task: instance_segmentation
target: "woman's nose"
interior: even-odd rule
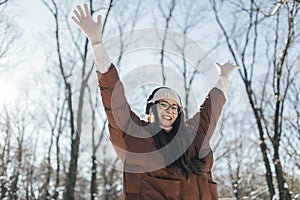
[[[172,113],[172,108],[170,107],[168,107],[165,111],[169,113]]]

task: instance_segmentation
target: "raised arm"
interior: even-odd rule
[[[77,6],[77,10],[73,11],[75,16],[71,16],[73,20],[86,36],[93,48],[94,59],[95,61],[95,66],[98,78],[98,82],[100,89],[102,100],[109,124],[109,128],[110,136],[111,141],[119,147],[125,150],[124,136],[127,129],[130,124],[132,128],[133,127],[140,127],[138,125],[143,122],[132,112],[130,107],[126,99],[123,85],[120,80],[118,75],[117,70],[111,61],[104,47],[102,37],[102,29],[101,16],[99,15],[97,19],[97,22],[93,21],[92,17],[86,3],[83,10],[81,6]]]
[[[218,79],[214,87],[210,91],[204,100],[200,107],[198,112],[191,118],[187,120],[186,124],[194,130],[196,135],[194,142],[197,151],[209,149],[209,142],[212,136],[216,126],[223,107],[226,101],[226,95],[229,84],[229,80],[228,79],[233,70],[238,68],[237,66],[227,61],[224,65],[217,63],[217,65],[220,69],[220,74]]]

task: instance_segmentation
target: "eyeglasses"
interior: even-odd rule
[[[178,105],[174,104],[170,105],[168,102],[164,101],[158,101],[159,108],[163,110],[168,110],[170,107],[173,114],[179,114],[181,111],[181,109]]]

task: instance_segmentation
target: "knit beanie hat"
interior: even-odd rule
[[[159,100],[162,99],[170,99],[174,101],[181,107],[182,107],[182,105],[181,100],[179,96],[173,89],[166,87],[161,87],[153,94],[152,98],[148,99],[148,103],[154,103]]]
[[[147,103],[145,113],[148,114],[149,114],[150,108],[155,102],[161,99],[170,99],[175,101],[178,105],[178,106],[182,107],[182,105],[180,97],[175,91],[170,88],[166,87],[160,87],[153,90],[152,93],[147,100]]]

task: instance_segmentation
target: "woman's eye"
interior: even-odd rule
[[[168,108],[170,106],[166,103],[160,103],[160,105],[164,108]]]
[[[179,110],[178,109],[178,107],[176,106],[172,106],[172,110],[175,111]]]

